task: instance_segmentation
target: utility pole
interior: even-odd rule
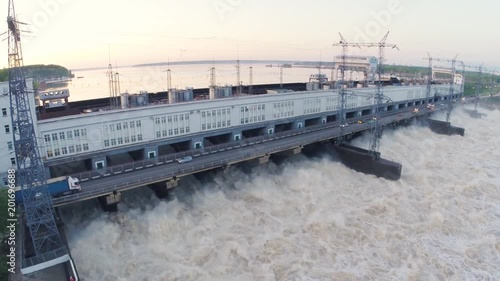
[[[345,72],[347,65],[347,61],[348,47],[357,44],[351,44],[347,42],[341,33],[339,33],[340,39],[339,43],[333,44],[333,46],[342,46],[342,52],[341,57],[342,63],[339,67],[341,73],[340,77],[340,81],[338,81],[337,85],[339,89],[339,114],[340,134],[340,142],[343,138],[343,131],[344,127],[343,125],[345,121],[345,117],[346,97]]]
[[[494,82],[495,76],[496,71],[494,69],[491,75],[491,84],[490,88],[491,86],[490,95],[491,95],[495,94],[494,90],[495,86],[495,80]]]
[[[278,66],[280,67],[280,88],[283,88],[283,65]]]
[[[476,84],[475,95],[475,101],[474,108],[477,113],[477,109],[480,95],[480,89],[482,85],[481,86],[482,82],[481,80],[482,78],[482,69],[483,71],[482,63],[479,67],[479,72],[478,79]]]
[[[331,75],[330,79],[330,83],[333,83],[335,76],[334,78],[335,68],[335,56],[332,63]]]
[[[235,65],[237,71],[236,86],[236,92],[238,96],[241,95],[241,87],[240,70],[240,62],[238,58],[237,62],[236,67]]]
[[[210,70],[210,79],[209,94],[209,98],[211,99],[215,99],[216,97],[216,80],[215,71],[215,67],[212,67]]]
[[[253,68],[251,65],[249,68],[249,95],[253,95]]]
[[[428,56],[428,60],[429,64],[428,65],[428,75],[426,89],[426,98],[425,103],[428,104],[431,95],[432,75],[433,62],[432,61],[433,59],[431,55],[427,51]]]
[[[446,122],[449,122],[452,109],[452,97],[454,93],[455,84],[455,80],[456,68],[455,70],[456,61],[458,54],[451,60],[452,66],[451,72],[452,71],[450,87],[448,99],[448,103],[446,117]]]
[[[320,56],[318,66],[318,82],[319,90],[323,89],[322,88],[321,70],[321,63],[322,65],[321,58],[321,50],[320,52]]]
[[[110,108],[113,109],[115,108],[115,90],[114,75],[111,62],[110,64],[109,62],[107,74],[108,78],[110,103]]]
[[[167,70],[167,89],[169,93],[172,89],[172,83],[171,70],[169,67]]]
[[[465,68],[466,66],[463,61],[460,61],[460,63],[462,67],[462,85],[461,89],[462,93],[461,96],[463,97],[465,93]]]

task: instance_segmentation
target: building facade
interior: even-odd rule
[[[274,133],[275,126],[285,123],[292,123],[295,129],[305,126],[305,121],[310,118],[316,118],[324,123],[329,116],[338,114],[339,104],[339,96],[337,90],[320,90],[316,91],[294,92],[228,98],[157,105],[102,111],[36,121],[35,125],[40,152],[46,164],[70,162],[76,159],[92,159],[92,169],[98,169],[109,165],[104,157],[119,151],[130,151],[140,147],[146,147],[144,158],[153,158],[159,155],[158,147],[162,144],[183,141],[189,144],[188,149],[199,149],[205,146],[204,138],[211,136],[225,134],[229,136],[229,141],[238,141],[245,137],[242,132],[249,128],[264,128],[267,135]],[[7,170],[15,166],[15,156],[12,144],[12,134],[14,130],[11,123],[9,106],[8,83],[2,83],[0,90],[3,94],[0,98],[2,108],[0,144],[0,168],[1,176],[5,176]],[[426,98],[426,86],[396,87],[384,87],[387,104],[407,105],[407,101],[420,101]],[[374,104],[373,94],[376,88],[357,88],[348,90],[347,111],[351,111],[353,116],[361,116],[361,110],[370,111]],[[441,98],[449,93],[450,85],[433,85],[431,98]],[[31,109],[36,117],[34,96]],[[456,89],[455,94],[459,93],[459,85],[455,85]]]

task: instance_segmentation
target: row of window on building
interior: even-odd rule
[[[346,100],[346,108],[354,108],[358,106],[357,104],[358,98],[357,96],[348,96]]]
[[[321,110],[321,99],[319,98],[313,98],[315,99],[310,99],[304,100],[304,114],[319,113]]]
[[[86,139],[87,133],[87,129],[78,129],[74,130],[71,130],[63,132],[57,132],[49,134],[44,134],[44,140],[46,145],[51,145],[52,142],[63,142],[66,140],[78,139],[83,138],[81,139]]]
[[[333,111],[339,109],[339,98],[337,97],[327,97],[326,102],[326,111]]]
[[[104,124],[102,126],[103,136],[102,138],[104,148],[118,146],[126,144],[138,142],[143,140],[142,129],[142,120],[132,120],[134,121],[116,122],[118,123]]]
[[[160,124],[169,124],[177,122],[180,122],[189,121],[189,114],[185,113],[187,114],[179,114],[163,116],[159,117],[155,117],[155,124],[159,125]]]
[[[143,141],[143,137],[142,134],[139,134],[135,135],[120,137],[108,139],[106,139],[103,141],[104,147],[117,146],[125,144],[132,143],[136,142]]]
[[[104,133],[122,131],[126,131],[130,129],[141,128],[142,125],[141,120],[135,120],[137,121],[132,121],[122,122],[110,124],[104,124],[103,127],[103,131]]]
[[[190,117],[188,113],[182,113],[178,114],[174,114],[156,117],[154,118],[155,122],[155,134],[156,138],[160,138],[180,135],[182,134],[186,134],[190,132]]]
[[[89,146],[87,142],[87,128],[70,130],[58,132],[48,133],[44,134],[44,139],[46,151],[46,157],[49,158],[65,155],[78,153],[89,150]]]
[[[85,144],[79,144],[67,146],[59,148],[48,148],[47,151],[47,158],[57,157],[62,155],[66,155],[70,154],[79,153],[83,151],[88,151],[89,147],[88,143],[83,143]]]
[[[254,105],[242,106],[240,109],[240,124],[245,124],[258,122],[265,121],[265,104],[257,104],[259,105]]]
[[[291,117],[294,116],[294,101],[287,101],[283,102],[273,103],[274,108],[273,113],[273,117],[274,119]]]
[[[215,129],[229,127],[231,126],[231,112],[230,108],[224,108],[220,109],[207,110],[201,111],[201,129],[202,131]]]

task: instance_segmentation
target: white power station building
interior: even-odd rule
[[[188,143],[187,149],[200,149],[207,145],[205,139],[214,136],[227,135],[227,141],[238,141],[244,138],[243,131],[258,128],[266,134],[274,134],[276,126],[287,123],[296,128],[306,127],[306,120],[315,119],[319,123],[327,123],[339,112],[339,96],[337,90],[318,90],[316,91],[292,92],[185,102],[180,103],[152,105],[103,111],[39,120],[34,123],[41,155],[46,166],[79,166],[70,163],[81,161],[86,168],[79,167],[66,173],[80,172],[84,169],[102,169],[112,164],[109,159],[110,155],[141,150],[142,160],[158,157],[161,153],[161,146],[181,142]],[[0,176],[5,178],[7,170],[15,167],[15,156],[12,137],[16,130],[12,125],[9,106],[8,83],[0,83],[0,103],[2,107],[0,142]],[[384,94],[387,98],[386,111],[391,103],[395,109],[425,103],[426,86],[390,86],[384,88]],[[362,115],[362,111],[372,112],[374,102],[373,95],[376,88],[348,88],[347,112],[351,111],[351,119]],[[432,100],[441,99],[449,93],[450,85],[432,85]],[[35,104],[35,95],[30,103],[33,116],[37,116]],[[62,175],[47,168],[48,176],[52,177]],[[460,85],[455,85],[455,94],[459,94]],[[33,81],[27,81],[30,86]]]

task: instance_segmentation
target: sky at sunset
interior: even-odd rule
[[[451,58],[459,52],[459,58],[471,66],[483,63],[490,68],[500,67],[500,57],[496,54],[500,47],[500,36],[497,29],[500,25],[500,2],[490,0],[478,1],[453,1],[449,0],[431,1],[401,0],[350,1],[318,0],[309,1],[281,0],[266,1],[262,0],[132,0],[122,1],[110,0],[102,1],[50,0],[28,1],[17,0],[15,4],[18,20],[28,23],[23,29],[32,31],[23,38],[23,49],[25,64],[54,63],[74,69],[108,65],[108,47],[111,51],[112,64],[127,65],[165,61],[200,60],[222,60],[239,58],[243,60],[319,60],[331,61],[334,56],[339,54],[340,48],[331,46],[339,40],[338,31],[350,42],[378,42],[386,32],[391,31],[387,42],[397,44],[401,50],[386,50],[387,63],[410,65],[424,65],[427,50],[435,57]],[[377,55],[377,50],[373,48],[364,50],[352,49],[350,54]],[[7,40],[0,42],[4,57],[1,67],[7,66]],[[0,15],[7,17],[7,0],[0,9]],[[8,30],[5,23],[0,32]]]

